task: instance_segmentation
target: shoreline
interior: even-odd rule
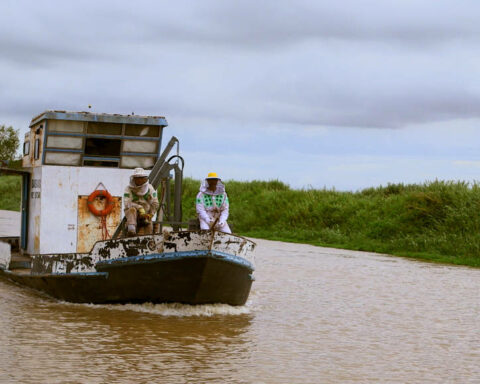
[[[229,180],[225,182],[230,202],[230,216],[228,221],[233,223],[235,232],[249,237],[350,250],[380,253],[417,260],[453,265],[462,265],[480,269],[480,184],[449,181],[437,181],[420,184],[391,184],[385,187],[371,188],[356,192],[339,192],[332,190],[294,190],[278,180],[241,182]],[[5,176],[0,183],[0,208],[19,212],[20,198],[20,180],[14,176]],[[182,188],[182,209],[184,218],[196,218],[195,199],[200,181],[185,177]]]
[[[356,251],[409,259],[410,260],[452,266],[467,267],[476,269],[480,269],[480,262],[475,258],[468,259],[455,256],[431,253],[392,251],[388,251],[375,248],[371,248],[360,246],[359,247],[325,243],[317,241],[308,241],[277,236],[273,235],[271,236],[259,235],[253,232],[247,232],[240,235],[254,240],[257,239],[271,241],[275,241],[293,244],[303,244],[325,248],[329,248],[350,251]]]

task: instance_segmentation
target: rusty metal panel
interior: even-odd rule
[[[27,252],[32,255],[36,253],[45,254],[73,253],[82,248],[77,248],[78,232],[79,196],[87,196],[95,190],[101,182],[112,196],[122,196],[126,185],[128,185],[132,170],[114,169],[105,172],[105,168],[58,166],[43,166],[34,169],[34,173],[32,177],[31,216],[32,226],[31,231],[32,249]],[[39,242],[40,248],[33,250],[33,238],[34,234],[33,221],[35,216],[40,216]],[[32,207],[32,202],[42,201],[36,208]],[[84,251],[89,252],[90,248]]]
[[[105,240],[102,236],[102,221],[101,217],[93,215],[88,208],[87,202],[88,196],[79,196],[78,199],[77,246],[77,252],[81,253],[90,251],[95,243],[100,240]],[[113,196],[114,206],[111,212],[106,217],[106,225],[109,235],[112,235],[119,224],[121,219],[122,198]],[[93,205],[96,209],[101,210],[105,207],[106,201],[104,197],[98,197],[93,201]]]

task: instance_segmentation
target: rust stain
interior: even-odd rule
[[[39,252],[40,244],[40,216],[35,216],[34,221],[34,253],[38,253]]]
[[[87,202],[88,196],[78,196],[78,202],[77,225],[77,253],[89,252],[96,241],[103,240],[102,233],[101,218],[92,214],[88,208]],[[121,219],[121,197],[117,197],[113,196],[114,206],[110,214],[106,217],[107,227],[110,236],[112,235],[119,224]],[[93,203],[94,207],[100,210],[104,208],[105,200],[103,197],[97,197]]]

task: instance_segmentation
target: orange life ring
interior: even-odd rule
[[[91,193],[88,197],[87,201],[87,205],[90,212],[97,216],[107,216],[112,210],[114,205],[114,201],[113,198],[110,193],[106,190],[95,190],[95,191]],[[105,207],[103,210],[99,210],[94,207],[93,202],[97,196],[102,196],[106,198],[106,202]]]

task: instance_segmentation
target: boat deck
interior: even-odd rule
[[[18,252],[12,252],[9,268],[9,270],[16,273],[29,274],[30,274],[31,268],[31,258],[27,256],[22,255]]]

